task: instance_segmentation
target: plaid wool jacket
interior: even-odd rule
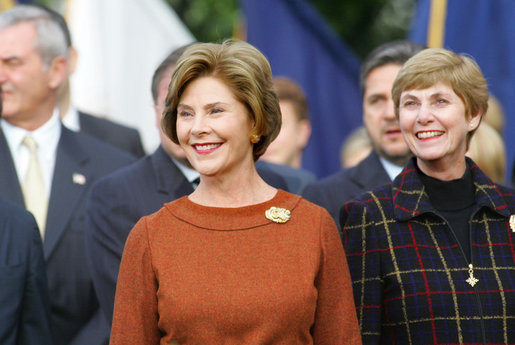
[[[374,189],[345,204],[341,211],[342,237],[353,282],[354,297],[364,344],[515,344],[515,232],[510,226],[509,217],[515,213],[515,199],[514,190],[495,184],[483,174],[476,164],[467,158],[467,166],[471,171],[475,187],[475,206],[470,223],[471,263],[466,257],[452,230],[446,221],[431,204],[413,158],[392,183]],[[469,264],[473,264],[473,277],[479,280],[473,287],[465,281],[470,277]]]

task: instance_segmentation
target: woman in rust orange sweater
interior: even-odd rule
[[[124,250],[118,281],[111,338],[111,344],[290,344],[361,344],[347,264],[336,226],[325,210],[294,195],[267,185],[256,172],[254,163],[279,132],[281,121],[278,99],[274,93],[269,63],[259,51],[247,43],[239,41],[227,41],[222,44],[203,43],[192,45],[179,60],[170,85],[163,120],[163,127],[168,136],[183,147],[191,164],[200,174],[200,184],[192,194],[167,204],[159,211],[140,220],[132,230]]]

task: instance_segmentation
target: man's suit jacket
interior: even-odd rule
[[[193,192],[193,187],[170,158],[160,146],[154,153],[139,160],[135,163],[111,174],[99,180],[93,187],[89,198],[87,214],[88,225],[86,235],[87,251],[95,289],[99,298],[100,305],[110,325],[112,318],[117,277],[122,254],[126,239],[131,229],[141,217],[155,212],[161,208],[164,204]]]
[[[61,136],[58,143],[49,202],[43,247],[46,264],[51,306],[51,318],[55,345],[96,345],[104,344],[108,334],[92,283],[87,263],[84,235],[85,227],[85,212],[86,198],[90,188],[95,180],[134,161],[136,157],[82,133],[73,132],[62,125]],[[12,158],[4,134],[0,133],[0,189],[0,195],[20,205],[24,205],[24,200]]]
[[[304,169],[296,169],[291,167],[287,165],[277,164],[265,161],[260,160],[256,162],[256,167],[270,170],[276,173],[282,177],[285,181],[287,185],[288,191],[295,194],[300,194],[307,185],[316,181],[316,176],[312,173]]]
[[[110,326],[112,320],[117,276],[125,242],[131,229],[141,217],[158,211],[164,204],[189,194],[193,193],[193,187],[161,146],[151,155],[143,158],[131,165],[117,171],[99,180],[93,187],[89,198],[87,215],[88,225],[86,237],[88,256],[93,278],[93,282],[98,296],[101,308],[104,311]],[[259,168],[258,172],[265,181],[277,188],[285,189],[286,185],[282,177],[272,171],[265,168]]]
[[[52,345],[50,319],[50,308],[41,237],[36,223],[32,215],[22,207],[0,198],[0,344],[5,345],[32,344]]]
[[[339,224],[339,213],[341,208],[346,202],[376,186],[391,182],[389,176],[381,163],[377,154],[373,150],[365,159],[356,166],[339,172],[307,186],[301,194],[306,199],[327,209],[337,224]]]
[[[145,154],[139,133],[136,129],[122,125],[112,121],[85,113],[79,111],[79,120],[81,131],[111,145],[123,150],[131,153],[137,157],[143,157]]]

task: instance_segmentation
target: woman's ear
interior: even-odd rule
[[[479,125],[481,121],[483,114],[482,110],[480,110],[480,111],[470,117],[469,122],[469,128],[468,130],[469,132],[475,130]]]

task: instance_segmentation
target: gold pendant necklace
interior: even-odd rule
[[[474,288],[475,285],[479,280],[474,277],[473,265],[471,264],[469,264],[469,269],[468,274],[469,272],[469,278],[465,281]]]

